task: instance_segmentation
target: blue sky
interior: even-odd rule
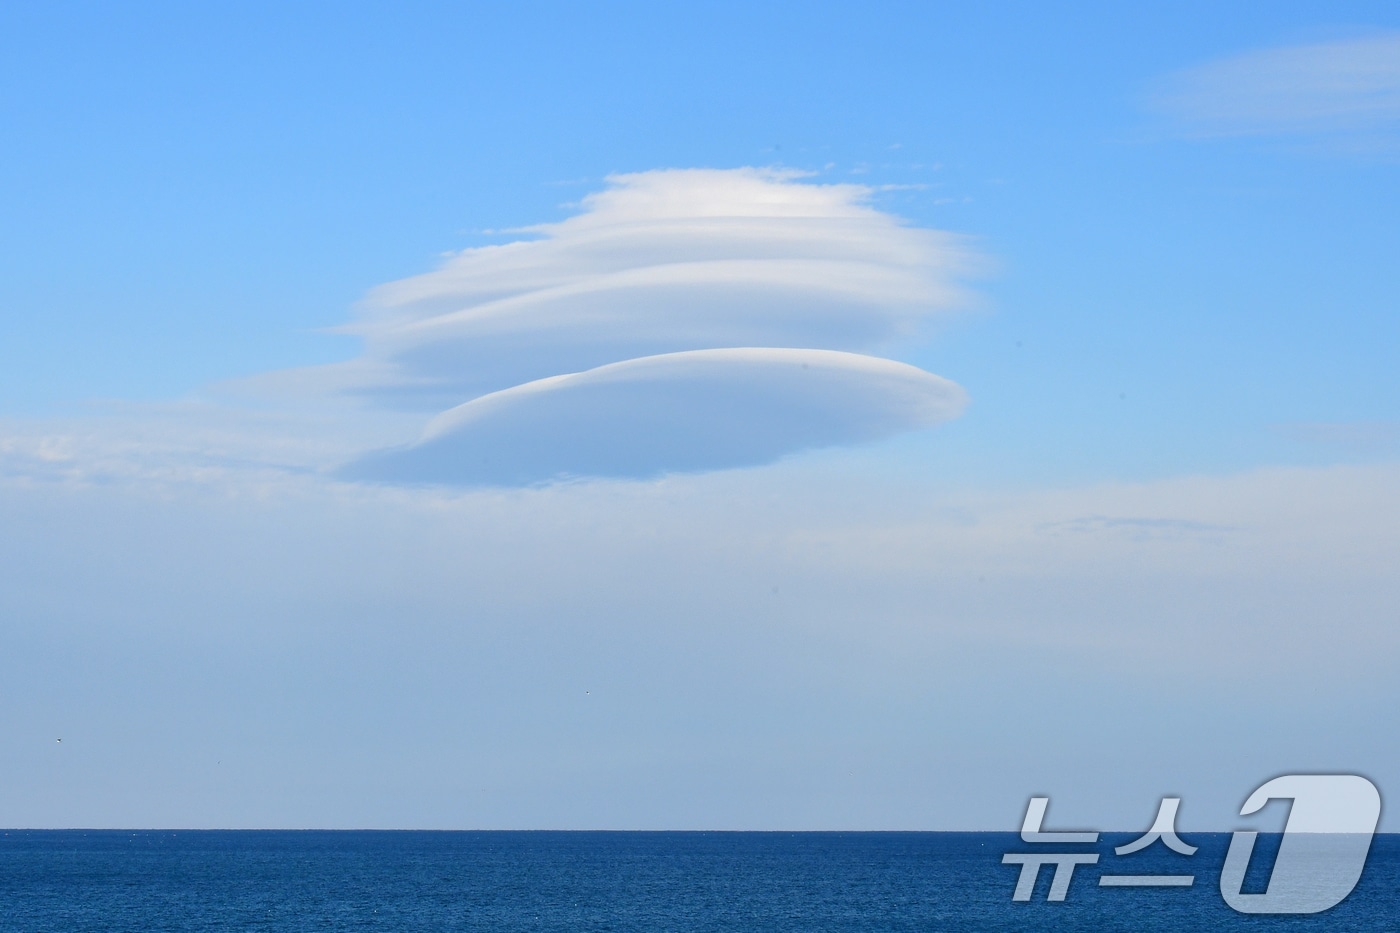
[[[268,8],[211,14],[155,5],[121,13],[76,5],[7,13],[5,199],[3,408],[10,414],[67,411],[91,399],[184,397],[215,380],[353,354],[350,343],[324,335],[371,286],[425,269],[440,252],[492,241],[480,232],[554,220],[610,173],[673,167],[787,166],[877,185],[927,185],[880,195],[880,204],[911,221],[973,236],[999,269],[982,285],[989,313],[958,325],[926,358],[976,390],[981,417],[954,469],[980,476],[1031,439],[1055,475],[1138,476],[1316,456],[1270,428],[1278,423],[1387,420],[1397,402],[1386,350],[1395,342],[1394,281],[1382,268],[1395,249],[1393,157],[1336,155],[1328,142],[1287,133],[1200,139],[1152,106],[1164,80],[1180,70],[1251,50],[1378,34],[1388,26],[1383,5],[1181,7],[1155,13],[1111,8],[882,6],[856,15],[836,7],[575,10],[528,6],[512,17],[479,9]]]
[[[1400,761],[1374,749],[1373,711],[1396,699],[1384,672],[1392,660],[1400,347],[1400,20],[1388,3],[1289,3],[1160,7],[932,4],[456,5],[31,6],[0,15],[0,504],[8,569],[0,579],[13,755],[0,823],[16,825],[296,825],[1001,828],[1033,791],[1071,794],[1107,824],[1148,819],[1154,794],[1195,789],[1216,826],[1257,782],[1286,769],[1370,769],[1383,790]],[[424,319],[488,303],[504,276],[533,316],[511,332]],[[1016,701],[1061,707],[1070,737],[1019,751]],[[775,260],[746,286],[725,269],[665,282],[666,261]],[[727,197],[741,221],[675,232]],[[1239,736],[1270,716],[1298,724],[1290,735]],[[620,237],[613,258],[589,258],[595,230]],[[601,308],[623,322],[567,330]],[[487,447],[509,466],[459,466]],[[1235,764],[1181,761],[1202,748]],[[838,259],[866,265],[820,281]]]

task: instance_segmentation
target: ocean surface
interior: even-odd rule
[[[1348,899],[1321,915],[1285,917],[1237,914],[1224,904],[1217,886],[1229,835],[1184,834],[1201,849],[1188,859],[1156,845],[1136,855],[1116,857],[1110,848],[1135,836],[1106,833],[1099,845],[1046,847],[1100,852],[1100,864],[1077,868],[1064,902],[1046,902],[1052,868],[1044,867],[1030,903],[1011,901],[1020,867],[1000,862],[1005,852],[1036,851],[1009,833],[921,833],[75,831],[0,831],[0,931],[382,931],[820,931],[1003,931],[1400,930],[1400,836],[1376,836],[1362,880]],[[1098,875],[1109,873],[1195,873],[1193,887],[1129,889],[1098,887]],[[1261,837],[1244,890],[1263,890],[1278,840]]]

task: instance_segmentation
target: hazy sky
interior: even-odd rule
[[[1182,829],[1234,829],[1247,793],[1280,772],[1357,772],[1400,794],[1393,720],[1400,685],[1400,18],[1392,4],[1327,2],[1163,7],[933,4],[251,5],[221,12],[171,5],[44,4],[0,11],[0,666],[0,826],[867,829],[1015,829],[1031,794],[1051,795],[1055,820],[1102,829],[1146,828],[1162,795],[1182,796]]]

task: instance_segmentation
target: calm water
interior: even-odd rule
[[[11,831],[0,835],[0,929],[7,931],[304,931],[313,930],[478,931],[987,931],[1400,930],[1400,838],[1377,836],[1365,874],[1353,895],[1331,911],[1311,917],[1253,917],[1236,914],[1222,903],[1216,884],[1229,836],[1187,835],[1201,850],[1189,859],[1160,848],[1119,859],[1108,848],[1134,837],[1108,835],[1098,848],[1103,865],[1079,868],[1065,903],[1044,903],[1051,869],[1044,869],[1032,903],[1011,902],[1018,867],[1000,864],[1002,852],[1031,850],[1012,834],[882,833],[225,832]],[[1196,886],[1176,889],[1109,889],[1095,886],[1098,872],[1195,872]],[[1250,883],[1267,877],[1269,852],[1262,839]]]

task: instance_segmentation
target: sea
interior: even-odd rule
[[[1280,916],[1236,913],[1222,901],[1218,880],[1229,838],[1227,834],[1182,834],[1200,850],[1188,858],[1158,844],[1132,856],[1114,857],[1111,848],[1135,837],[1107,833],[1097,846],[1067,848],[1100,852],[1100,864],[1078,866],[1063,902],[1047,901],[1053,868],[1044,867],[1029,902],[1012,901],[1020,867],[1001,863],[1004,853],[1033,851],[1014,834],[893,832],[561,832],[0,830],[0,930],[39,933],[201,931],[556,931],[572,933],[698,933],[1020,931],[1163,931],[1276,930],[1400,931],[1400,836],[1378,835],[1357,888],[1337,906],[1314,915]],[[1101,887],[1097,878],[1116,872],[1194,874],[1190,887],[1152,888]],[[1278,837],[1261,837],[1246,877],[1245,893],[1265,889]]]

